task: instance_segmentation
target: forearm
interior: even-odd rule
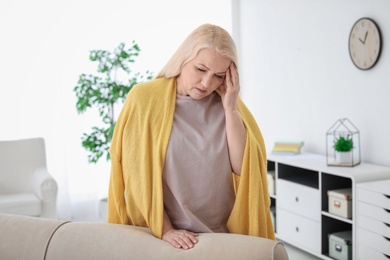
[[[163,229],[162,233],[163,235],[168,231],[172,229],[173,229],[171,222],[168,215],[167,214],[164,208],[163,224]]]
[[[246,136],[246,131],[240,115],[236,109],[225,114],[226,118],[226,130],[229,153],[232,169],[235,174],[239,175],[241,174],[241,170],[244,153],[245,148]]]

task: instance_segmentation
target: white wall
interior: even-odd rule
[[[31,1],[27,0],[0,1],[0,139],[15,139],[42,136],[46,141],[49,170],[59,183],[59,217],[66,218],[77,217],[82,214],[74,209],[95,210],[87,202],[107,195],[109,164],[104,162],[95,165],[87,164],[87,155],[81,146],[81,133],[89,131],[91,126],[100,123],[99,118],[92,112],[78,116],[75,107],[76,100],[73,89],[81,73],[96,73],[95,65],[88,60],[90,49],[107,49],[112,50],[121,42],[131,43],[134,39],[140,46],[141,52],[133,70],[142,72],[149,69],[157,74],[173,52],[190,32],[201,24],[206,22],[218,24],[231,32],[231,0],[210,1],[206,0],[191,1],[173,0],[113,0],[109,1],[99,0],[64,0],[60,1],[42,0]]]
[[[347,117],[360,131],[362,161],[383,165],[390,166],[390,122],[389,118],[390,106],[390,37],[390,0],[347,0],[343,1],[329,0],[233,0],[233,33],[238,44],[241,57],[240,77],[242,86],[242,97],[255,116],[262,130],[268,150],[272,149],[273,143],[278,140],[301,140],[305,142],[304,151],[326,154],[326,132],[337,119]],[[383,45],[382,54],[378,63],[373,69],[366,71],[359,70],[353,64],[348,53],[348,36],[353,25],[360,17],[370,17],[378,23],[383,37]]]

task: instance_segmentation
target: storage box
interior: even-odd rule
[[[267,178],[269,194],[271,195],[275,195],[276,194],[275,190],[276,192],[275,185],[275,171],[268,171],[267,174]]]
[[[336,215],[346,218],[351,219],[352,217],[352,191],[351,187],[346,189],[328,190],[328,192],[329,212]]]
[[[274,231],[276,231],[276,221],[275,223],[276,217],[276,210],[274,206],[271,206],[270,209],[271,220],[274,228]]]
[[[352,260],[352,231],[342,231],[344,232],[339,232],[331,234],[330,233],[329,240],[329,253],[330,257],[331,257],[338,260]]]

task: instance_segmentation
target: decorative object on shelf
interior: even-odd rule
[[[337,232],[330,234],[329,239],[329,256],[335,259],[346,260],[352,260],[352,231],[348,230],[348,231]]]
[[[377,62],[380,56],[382,45],[381,38],[381,34],[378,26],[372,19],[368,18],[360,18],[353,26],[350,33],[349,40],[349,53],[352,61],[356,67],[362,70],[367,70],[373,67]]]
[[[326,152],[327,164],[330,166],[349,166],[351,167],[360,164],[360,137],[359,130],[353,125],[351,121],[346,118],[338,119],[327,132],[326,137]]]
[[[328,207],[329,213],[330,213],[349,219],[353,218],[352,217],[352,189],[350,188],[343,188],[345,189],[341,189],[329,190],[327,191],[328,197]]]
[[[304,142],[302,141],[276,141],[272,150],[272,153],[278,155],[288,155],[299,154],[302,146],[303,146]]]
[[[270,195],[275,195],[276,188],[275,185],[275,172],[274,170],[272,171],[267,171],[267,175],[268,189]]]
[[[335,141],[334,146],[333,146],[336,152],[336,160],[340,162],[341,163],[348,163],[351,159],[352,157],[353,141],[349,134],[345,137],[343,136],[339,136]]]

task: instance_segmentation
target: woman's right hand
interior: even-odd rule
[[[181,248],[186,250],[189,249],[193,248],[198,241],[197,236],[199,235],[197,234],[189,231],[183,230],[176,230],[172,228],[163,234],[162,239],[163,240],[168,242],[176,248]]]

